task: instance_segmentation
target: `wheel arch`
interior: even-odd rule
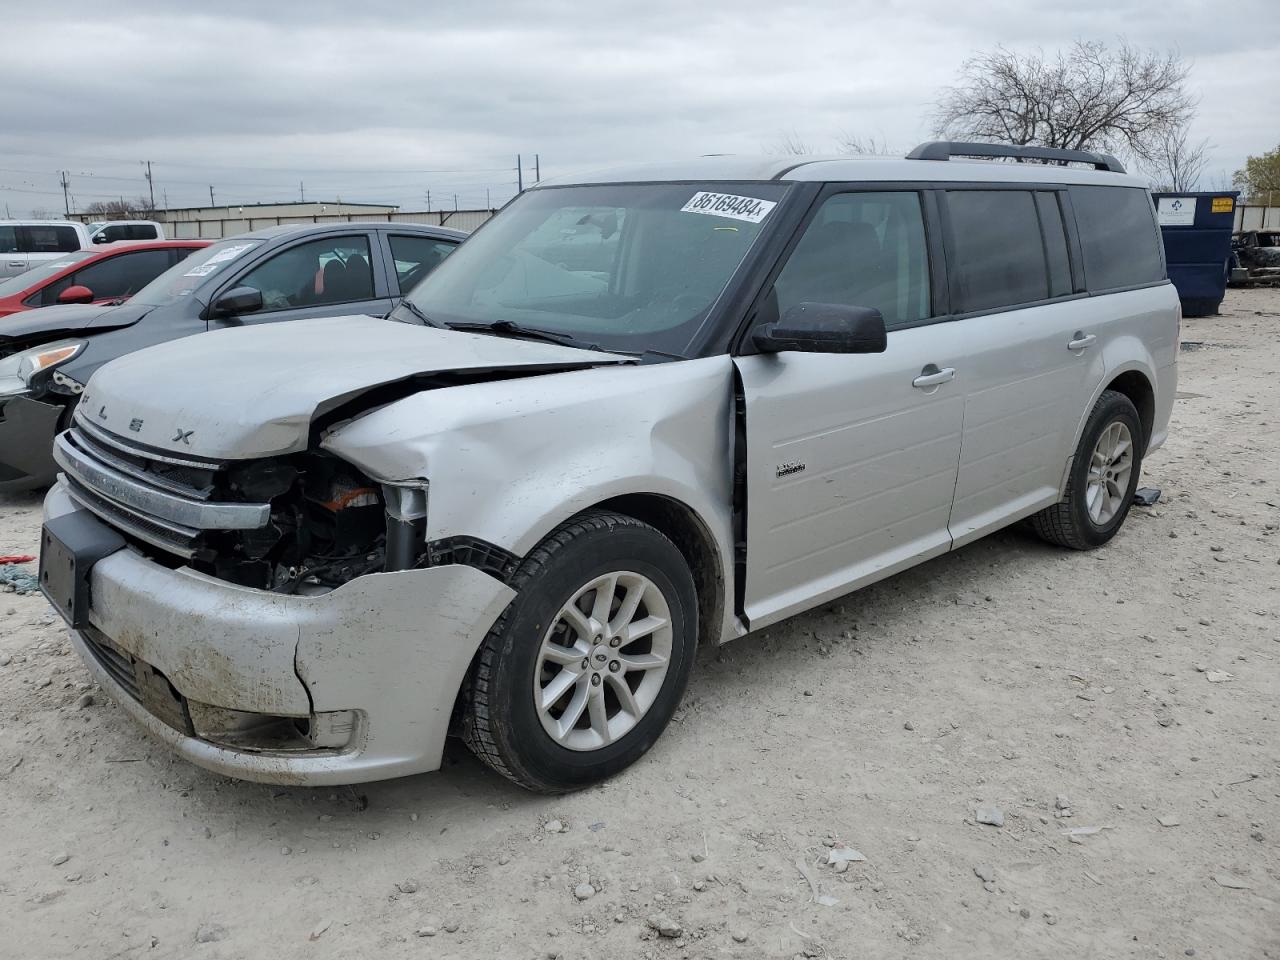
[[[698,634],[700,638],[719,639],[724,616],[725,592],[725,575],[721,554],[709,527],[693,508],[673,497],[650,493],[620,495],[603,501],[587,509],[603,509],[625,514],[652,526],[674,543],[686,560],[694,581],[698,602]]]
[[[1143,431],[1143,449],[1145,449],[1153,434],[1156,408],[1154,384],[1145,372],[1135,367],[1111,376],[1097,396],[1108,390],[1116,391],[1125,395],[1132,401],[1138,412]]]

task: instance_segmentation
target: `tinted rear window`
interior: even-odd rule
[[[1050,293],[1045,253],[1033,193],[1020,190],[973,190],[969,191],[950,191],[946,194],[954,246],[949,264],[959,302],[958,312],[970,312],[1015,305],[1045,299]]]
[[[1160,246],[1160,236],[1147,192],[1139,188],[1120,187],[1071,186],[1070,195],[1080,236],[1087,284],[1090,292],[1157,282],[1166,278]]]
[[[74,227],[53,225],[28,225],[19,228],[19,243],[26,252],[35,253],[48,253],[71,252],[81,249],[79,237]]]

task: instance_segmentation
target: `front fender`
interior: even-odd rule
[[[600,502],[624,495],[649,494],[676,500],[694,511],[714,537],[724,572],[732,571],[732,363],[728,355],[686,361],[596,368],[425,391],[379,409],[332,431],[322,445],[382,481],[424,477],[429,480],[428,539],[435,540],[461,535],[481,538],[523,556],[562,521]]]

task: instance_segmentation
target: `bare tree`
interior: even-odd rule
[[[784,131],[780,132],[776,141],[766,147],[766,153],[788,155],[810,155],[815,152],[811,145],[800,136],[793,128],[791,131]]]
[[[58,220],[63,219],[63,215],[44,207],[35,207],[30,212],[31,218],[35,220]]]
[[[82,212],[89,215],[101,217],[105,219],[150,219],[154,213],[147,198],[141,197],[131,201],[126,201],[123,197],[118,200],[104,201],[96,201],[87,205]]]
[[[1048,59],[1043,53],[1021,54],[1002,47],[970,58],[963,64],[957,84],[943,90],[934,113],[935,131],[943,137],[1073,149],[1094,149],[1127,154],[1149,163],[1159,151],[1164,135],[1189,123],[1197,102],[1184,88],[1191,67],[1176,53],[1139,49],[1122,40],[1114,50],[1099,41],[1079,41]]]
[[[1154,144],[1154,152],[1151,158],[1144,163],[1144,168],[1152,181],[1153,189],[1163,192],[1187,192],[1196,190],[1207,163],[1210,144],[1207,138],[1195,143],[1191,142],[1189,129],[1184,126],[1166,130]]]
[[[843,132],[837,136],[836,141],[840,152],[850,154],[862,156],[890,156],[891,152],[883,136],[878,142],[874,136],[868,136],[864,137],[850,132]]]

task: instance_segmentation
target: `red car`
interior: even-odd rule
[[[196,250],[208,246],[209,240],[166,240],[143,242],[117,242],[96,246],[92,249],[72,252],[0,282],[0,317],[36,308],[58,304],[108,303],[126,300],[152,280]]]

